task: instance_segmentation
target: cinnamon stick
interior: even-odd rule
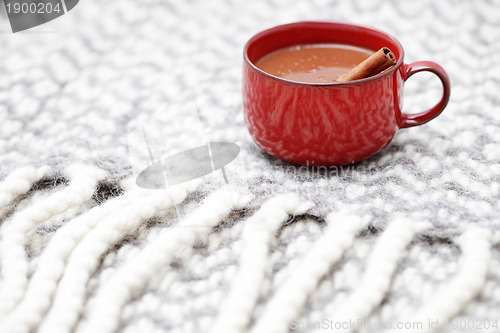
[[[393,66],[397,61],[394,55],[387,47],[383,47],[368,58],[359,64],[347,73],[337,78],[336,82],[344,82],[356,80],[372,76],[382,72]]]

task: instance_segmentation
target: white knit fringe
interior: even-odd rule
[[[65,333],[71,331],[78,319],[84,301],[87,282],[97,267],[100,259],[107,249],[127,235],[135,231],[139,225],[148,219],[158,214],[159,211],[171,208],[185,199],[189,191],[193,190],[194,185],[198,186],[200,182],[192,182],[169,188],[164,191],[155,191],[152,195],[138,200],[134,203],[126,207],[122,207],[117,213],[100,222],[81,242],[75,249],[71,255],[67,266],[56,293],[53,304],[45,320],[40,327],[39,333]]]
[[[341,258],[345,250],[350,247],[353,243],[355,236],[366,226],[369,220],[347,214],[343,212],[332,213],[326,218],[329,224],[323,236],[314,244],[312,248],[301,261],[296,270],[276,292],[275,296],[270,300],[266,307],[264,312],[252,330],[255,333],[267,332],[280,333],[286,333],[289,329],[289,322],[294,319],[299,315],[305,304],[308,296],[314,291],[320,279],[327,273],[331,266],[338,262]]]
[[[480,293],[486,281],[491,257],[491,231],[474,226],[470,226],[458,240],[458,244],[460,245],[463,255],[461,259],[460,270],[451,281],[445,283],[441,289],[432,298],[427,300],[410,322],[414,322],[423,323],[423,328],[420,332],[430,332],[439,330],[450,320],[462,310]],[[435,326],[428,325],[429,322],[437,322],[440,324]]]
[[[27,234],[39,224],[90,199],[95,190],[98,181],[104,177],[104,172],[94,167],[78,165],[68,168],[64,174],[70,181],[68,186],[16,213],[1,226],[2,271],[3,279],[0,291],[0,333],[28,333],[39,328],[39,332],[64,333],[72,331],[83,308],[88,281],[106,250],[126,235],[135,231],[141,222],[182,201],[196,184],[192,183],[162,191],[153,191],[134,188],[119,197],[114,198],[69,221],[57,231],[41,255],[36,269],[28,285],[28,260],[25,248],[28,241]],[[209,196],[200,207],[180,221],[178,225],[165,229],[142,250],[114,274],[107,283],[99,288],[88,320],[78,328],[85,333],[111,333],[117,329],[124,304],[143,290],[154,274],[173,260],[180,251],[191,248],[197,239],[208,237],[214,225],[225,219],[232,209],[243,207],[251,199],[230,188],[225,188]],[[278,228],[288,216],[305,213],[313,204],[302,202],[294,195],[277,196],[267,202],[245,222],[242,234],[242,253],[238,272],[212,328],[212,332],[246,332],[265,279],[270,245]],[[352,244],[357,233],[367,225],[368,220],[339,212],[328,216],[328,226],[324,234],[301,260],[294,274],[289,276],[265,307],[252,332],[287,333],[290,321],[297,318],[320,280]],[[466,230],[458,241],[463,253],[459,272],[419,309],[409,322],[422,322],[425,333],[437,330],[461,311],[481,292],[486,280],[491,254],[491,244],[499,242],[499,232],[493,237],[490,232],[473,226]],[[377,241],[367,262],[365,273],[356,289],[331,317],[336,321],[346,322],[365,318],[379,305],[390,286],[391,279],[406,248],[415,235],[430,225],[401,219],[391,223]],[[48,174],[51,168],[22,168],[7,176],[0,184],[0,209],[8,207],[18,196],[28,192],[34,183]],[[429,321],[440,323],[436,328],[427,326]],[[53,304],[43,324],[43,320],[53,300]]]
[[[29,264],[25,247],[28,241],[27,233],[33,229],[37,224],[46,221],[52,217],[80,204],[90,199],[94,192],[98,181],[104,177],[104,172],[92,166],[85,166],[79,165],[70,167],[66,170],[65,174],[70,180],[69,186],[35,203],[14,216],[5,227],[2,233],[3,237],[2,246],[2,262],[3,284],[0,290],[0,321],[14,308],[23,296],[28,282],[28,276]]]
[[[15,309],[0,325],[0,332],[23,333],[28,333],[40,324],[50,305],[59,280],[63,274],[69,256],[78,243],[99,223],[122,209],[138,201],[140,197],[146,197],[152,194],[151,191],[136,188],[118,197],[110,199],[104,203],[69,221],[56,232],[44,251],[41,255],[37,268],[31,279],[25,296]]]
[[[357,322],[366,318],[382,301],[390,286],[391,279],[401,258],[405,253],[405,249],[411,241],[415,234],[430,227],[430,223],[419,223],[403,218],[395,220],[391,223],[377,241],[367,262],[364,276],[353,292],[341,306],[339,310],[331,316],[335,322],[344,323]],[[351,332],[353,327],[348,325],[335,330],[339,332]]]
[[[236,333],[245,331],[258,298],[264,278],[270,243],[279,228],[289,215],[303,214],[312,207],[312,202],[304,202],[294,195],[282,195],[269,200],[250,218],[246,221],[242,236],[243,247],[238,274],[232,284],[231,290],[220,311],[220,312],[210,332],[231,332]]]
[[[112,332],[116,329],[119,322],[122,308],[130,298],[135,296],[145,287],[152,276],[175,258],[176,254],[193,245],[195,241],[201,237],[206,237],[212,232],[212,228],[226,218],[232,210],[244,207],[250,200],[252,196],[239,194],[236,190],[229,188],[224,188],[208,196],[202,205],[176,225],[165,229],[135,257],[116,272],[106,284],[100,288],[96,297],[96,301],[89,316],[88,325],[82,330],[89,333],[98,332],[103,333]]]
[[[16,197],[29,191],[33,183],[39,180],[45,176],[51,169],[46,166],[41,168],[28,167],[22,168],[14,171],[6,177],[0,185],[0,208],[4,207],[11,203]]]

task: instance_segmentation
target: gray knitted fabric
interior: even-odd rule
[[[500,1],[395,1],[270,0],[106,1],[82,0],[70,13],[37,28],[12,35],[4,11],[0,23],[0,226],[0,332],[15,332],[311,332],[340,330],[365,332],[400,331],[500,331],[500,63]],[[353,166],[323,169],[295,167],[265,154],[252,141],[244,125],[241,98],[242,49],[246,41],[257,32],[279,24],[306,20],[338,20],[376,27],[395,36],[405,48],[405,62],[430,59],[444,66],[452,81],[452,99],[442,115],[425,125],[399,131],[390,145],[378,155]],[[220,172],[164,190],[146,190],[135,187],[135,177],[151,161],[200,145],[208,141],[230,141],[242,147],[239,157],[226,168],[229,188]],[[405,112],[416,112],[429,108],[440,99],[440,81],[430,74],[417,74],[405,84]]]

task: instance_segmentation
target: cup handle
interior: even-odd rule
[[[448,103],[450,96],[450,80],[445,70],[439,65],[430,61],[419,61],[405,65],[406,75],[403,81],[405,81],[414,74],[423,71],[428,71],[438,76],[441,81],[443,88],[443,95],[440,101],[435,106],[428,110],[414,114],[409,114],[403,113],[402,118],[402,128],[406,128],[421,125],[437,117],[444,109]]]

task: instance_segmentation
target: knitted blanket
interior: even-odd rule
[[[497,0],[457,1],[312,0],[308,1],[262,0],[108,1],[82,0],[71,12],[37,28],[12,34],[2,4],[0,28],[0,333],[23,332],[306,332],[327,331],[364,332],[402,331],[415,332],[495,332],[500,330],[500,96],[500,4]],[[452,81],[451,101],[441,116],[423,126],[401,130],[384,151],[356,165],[323,169],[293,166],[263,153],[252,141],[244,125],[241,98],[242,47],[253,34],[279,24],[304,20],[338,20],[376,27],[398,37],[405,49],[405,61],[434,60],[447,69]],[[208,140],[238,143],[241,153],[225,170],[161,190],[142,189],[134,183],[139,172],[156,160],[205,144]],[[405,112],[419,112],[432,106],[441,95],[439,79],[422,73],[406,81]]]

